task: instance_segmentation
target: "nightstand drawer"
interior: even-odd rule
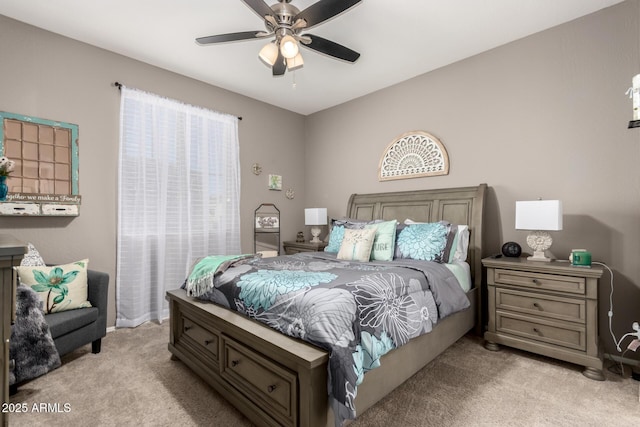
[[[540,293],[533,293],[503,288],[496,288],[495,300],[497,309],[515,311],[528,315],[539,317],[577,322],[583,324],[586,322],[586,304],[584,300],[547,295]]]
[[[328,244],[324,242],[317,243],[303,242],[298,242],[286,241],[282,243],[286,255],[291,255],[302,252],[313,252],[324,251],[324,249]]]
[[[554,291],[579,295],[584,295],[586,287],[584,277],[566,276],[538,273],[501,269],[495,269],[495,284],[502,284],[520,286],[535,289]]]
[[[554,322],[528,316],[520,315],[510,312],[496,311],[496,331],[500,333],[514,335],[533,340],[564,347],[583,351],[586,350],[586,331],[584,326],[566,322]]]

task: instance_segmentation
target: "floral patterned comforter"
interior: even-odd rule
[[[367,371],[379,366],[381,355],[408,342],[411,338],[430,332],[439,319],[469,306],[469,301],[454,275],[443,265],[433,262],[409,260],[398,260],[387,262],[361,262],[337,260],[335,254],[319,252],[305,252],[299,254],[269,258],[258,258],[230,267],[213,278],[208,291],[198,298],[209,300],[262,322],[287,335],[305,340],[330,352],[328,391],[338,426],[343,420],[355,418],[356,413],[354,405],[357,389]]]

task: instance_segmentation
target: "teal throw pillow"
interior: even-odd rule
[[[328,245],[324,249],[325,252],[334,253],[338,253],[344,237],[344,233],[345,227],[341,225],[336,225],[334,224],[332,228],[330,233]]]
[[[400,232],[398,236],[396,248],[396,258],[405,258],[430,261],[442,262],[446,262],[445,251],[449,234],[450,224],[443,222],[438,222],[434,223],[429,223],[413,224],[405,226]]]
[[[365,228],[375,228],[376,232],[371,252],[370,260],[392,261],[394,256],[396,236],[397,220],[392,220],[374,224],[365,225]]]

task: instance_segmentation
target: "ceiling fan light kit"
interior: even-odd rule
[[[291,59],[298,55],[299,49],[297,41],[290,35],[287,35],[281,39],[280,44],[280,49],[283,56],[287,59]]]
[[[302,11],[290,4],[291,0],[279,0],[276,4],[269,6],[262,0],[241,0],[249,7],[263,20],[267,31],[247,31],[196,38],[196,42],[201,45],[230,42],[270,37],[276,38],[261,49],[258,55],[261,61],[271,68],[274,76],[279,76],[284,74],[286,70],[292,71],[301,68],[304,63],[300,50],[300,45],[323,54],[352,63],[358,59],[360,54],[344,46],[326,39],[310,34],[299,34],[302,30],[307,30],[324,22],[342,13],[361,2],[363,0],[320,0],[308,7]]]
[[[272,42],[270,42],[262,48],[259,53],[259,57],[264,63],[270,67],[272,67],[277,59],[278,55],[278,48],[276,44]]]
[[[295,57],[291,58],[287,58],[287,68],[289,71],[293,71],[297,69],[302,68],[304,64],[304,61],[301,54],[299,52]]]

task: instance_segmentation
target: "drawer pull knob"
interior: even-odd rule
[[[541,284],[539,280],[535,279],[532,279],[532,281],[534,284],[539,285]]]
[[[533,302],[533,306],[538,309],[538,310],[543,311],[543,310],[539,303],[535,302],[534,304]]]
[[[276,390],[277,386],[278,385],[270,385],[267,387],[267,391],[270,393],[271,393]]]
[[[232,362],[231,360],[231,365],[232,367],[236,367],[240,362],[239,360],[233,360]]]
[[[185,332],[191,329],[192,327],[193,326],[189,326],[185,325],[184,328],[184,330]]]
[[[541,333],[538,328],[533,328],[533,330],[536,334],[541,335]]]
[[[205,340],[204,342],[205,346],[207,346],[214,341],[212,340]]]

